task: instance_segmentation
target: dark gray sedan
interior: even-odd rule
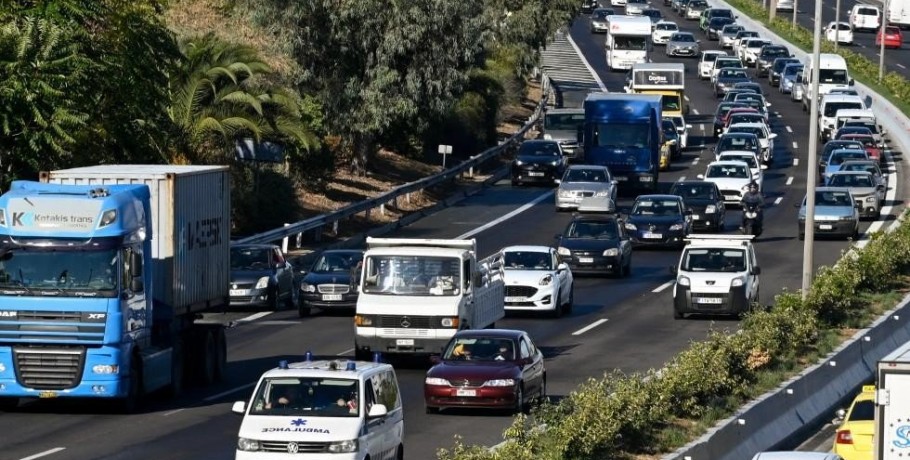
[[[329,310],[336,310],[355,311],[359,290],[359,274],[364,254],[363,250],[351,250],[339,249],[323,251],[303,277],[300,284],[300,294],[298,306],[298,316],[303,317],[309,316],[313,308],[319,308],[324,311]]]
[[[292,265],[286,261],[279,246],[266,244],[231,244],[230,252],[231,278],[229,288],[230,306],[262,308],[277,310],[282,306],[293,308],[297,303],[298,297]]]

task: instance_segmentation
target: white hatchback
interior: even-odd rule
[[[702,51],[698,66],[699,77],[705,80],[710,79],[714,65],[714,62],[720,57],[729,55],[725,51],[711,50],[705,50],[707,51]]]
[[[680,30],[678,26],[675,22],[661,20],[655,24],[652,34],[652,42],[656,45],[666,45],[669,41],[671,36]]]
[[[842,44],[853,44],[854,38],[853,29],[848,22],[835,22],[831,21],[825,28],[825,39],[829,42],[836,42]]]
[[[553,317],[558,317],[565,313],[570,313],[573,301],[574,279],[569,266],[561,261],[554,248],[547,246],[509,246],[501,250],[497,258],[502,268],[505,287],[505,310],[510,311],[529,311],[545,313]]]

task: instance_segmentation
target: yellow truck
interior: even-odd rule
[[[632,67],[626,91],[630,93],[662,95],[662,117],[668,117],[681,116],[689,114],[689,106],[685,99],[685,67],[683,63],[636,63]]]

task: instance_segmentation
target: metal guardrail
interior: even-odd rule
[[[381,213],[385,213],[385,206],[390,203],[397,204],[399,198],[404,196],[408,201],[411,194],[446,181],[456,179],[459,175],[466,174],[472,178],[474,169],[487,161],[504,153],[524,136],[539,119],[547,103],[551,89],[549,78],[541,72],[541,84],[543,95],[534,112],[520,130],[498,145],[490,148],[457,165],[433,175],[399,186],[384,194],[352,204],[341,209],[258,234],[234,240],[238,243],[271,243],[295,236],[302,236],[305,232],[314,231],[321,233],[325,227],[331,224],[333,233],[338,233],[338,222],[362,212],[367,212],[367,219],[371,210],[379,208]]]

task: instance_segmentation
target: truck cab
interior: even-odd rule
[[[577,140],[577,131],[579,126],[583,126],[584,122],[584,109],[580,107],[576,108],[552,108],[545,111],[543,118],[542,139],[553,140],[560,142],[563,152],[570,162],[574,162],[583,157],[582,149]]]
[[[488,260],[478,260],[475,240],[405,239],[370,238],[365,252],[355,316],[355,353],[360,358],[365,358],[376,352],[407,355],[420,354],[439,354],[458,329],[477,329],[489,327],[504,316],[504,288],[501,269],[491,267]]]

